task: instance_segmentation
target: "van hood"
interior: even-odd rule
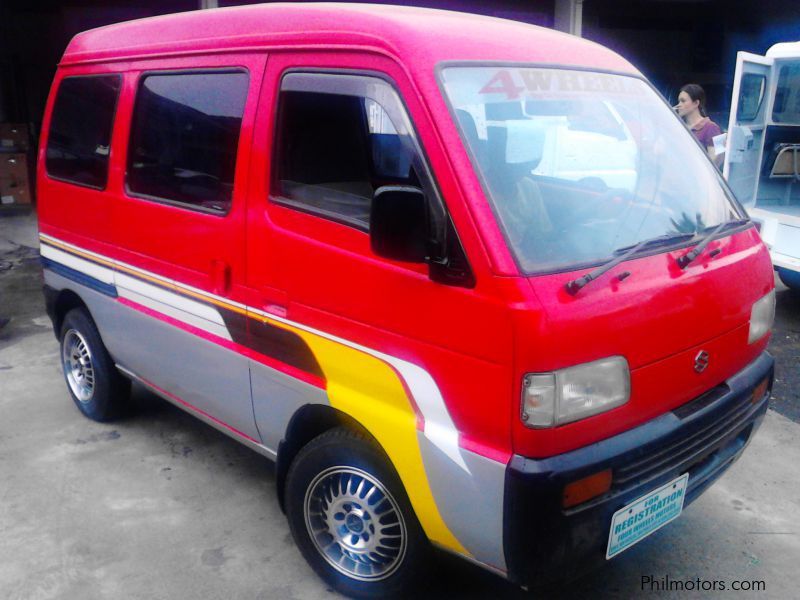
[[[527,430],[518,419],[514,429],[514,451],[530,457],[555,455],[604,439],[645,422],[679,406],[723,383],[758,357],[766,349],[769,334],[752,343],[748,342],[749,320],[753,304],[774,288],[774,278],[769,255],[754,226],[714,241],[683,271],[675,260],[691,249],[687,248],[626,261],[572,295],[565,290],[566,283],[590,270],[528,278],[530,286],[541,307],[539,311],[518,311],[518,330],[522,333],[515,346],[515,376],[520,383],[526,373],[552,371],[612,356],[624,356],[630,368],[631,398],[626,404],[601,414],[551,429]],[[703,351],[708,363],[698,370],[696,362]]]
[[[634,370],[715,338],[749,322],[752,305],[775,287],[769,255],[755,227],[751,227],[737,233],[711,242],[700,256],[685,269],[679,269],[676,259],[689,251],[691,247],[623,262],[573,295],[566,292],[566,283],[592,270],[529,278],[530,285],[546,313],[548,332],[559,349],[558,355],[564,363],[553,368],[565,367],[612,355],[623,355]],[[620,281],[621,273],[630,274]]]

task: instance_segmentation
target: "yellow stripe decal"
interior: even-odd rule
[[[48,244],[58,248],[68,253],[73,254],[86,259],[103,265],[113,269],[116,263],[100,257],[96,255],[87,253],[70,246],[68,246],[51,238],[44,239],[40,234],[40,238]]]
[[[428,537],[433,541],[456,552],[470,556],[468,552],[448,528],[439,511],[429,484],[417,438],[416,415],[395,370],[383,361],[359,350],[279,321],[251,314],[254,318],[291,331],[300,336],[312,350],[324,372],[329,400],[333,407],[355,418],[379,441],[400,476],[415,512]]]
[[[167,288],[180,294],[192,297],[238,313],[247,316],[246,309],[224,301],[199,291],[189,289],[179,284],[150,276],[138,270],[117,263],[116,268],[119,270]]]

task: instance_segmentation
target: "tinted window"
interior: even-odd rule
[[[743,76],[741,81],[737,118],[738,121],[751,121],[755,119],[758,114],[764,95],[766,84],[766,78],[764,75],[748,73]]]
[[[773,120],[777,123],[785,123],[800,124],[800,63],[791,63],[781,67],[779,73],[777,88],[775,96],[773,114]]]
[[[129,153],[127,182],[130,192],[157,199],[172,201],[215,212],[227,212],[231,201],[238,142],[248,86],[248,74],[239,72],[146,75],[139,87],[133,119]]]
[[[392,122],[405,119],[399,100],[389,85],[379,80],[352,77],[336,82],[337,76],[324,75],[319,78],[319,88],[329,87],[334,91],[341,91],[344,83],[353,88],[367,87],[366,80],[379,94],[391,111],[374,99],[357,94],[298,91],[284,84],[280,97],[276,170],[272,192],[276,201],[363,229],[368,229],[372,196],[377,187],[394,184],[421,186],[412,164],[417,155],[407,124]],[[304,87],[301,79],[297,87]]]
[[[116,75],[105,76],[64,78],[59,86],[52,115],[46,154],[46,170],[50,176],[83,185],[100,188],[106,187],[111,134],[116,104],[120,86],[120,77]]]

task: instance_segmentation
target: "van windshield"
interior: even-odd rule
[[[608,260],[617,249],[632,246],[643,240],[671,234],[701,232],[729,219],[745,217],[727,195],[719,173],[687,130],[648,84],[636,77],[562,69],[490,66],[486,67],[447,67],[441,71],[444,90],[456,117],[458,128],[477,168],[501,226],[522,270],[527,274],[572,270]]]

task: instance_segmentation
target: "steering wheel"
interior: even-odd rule
[[[577,253],[587,257],[596,256],[598,248],[612,249],[638,239],[640,226],[646,216],[639,211],[644,208],[635,202],[635,196],[629,191],[619,188],[609,188],[595,198],[587,201],[570,215],[572,224],[563,234],[569,244]]]

